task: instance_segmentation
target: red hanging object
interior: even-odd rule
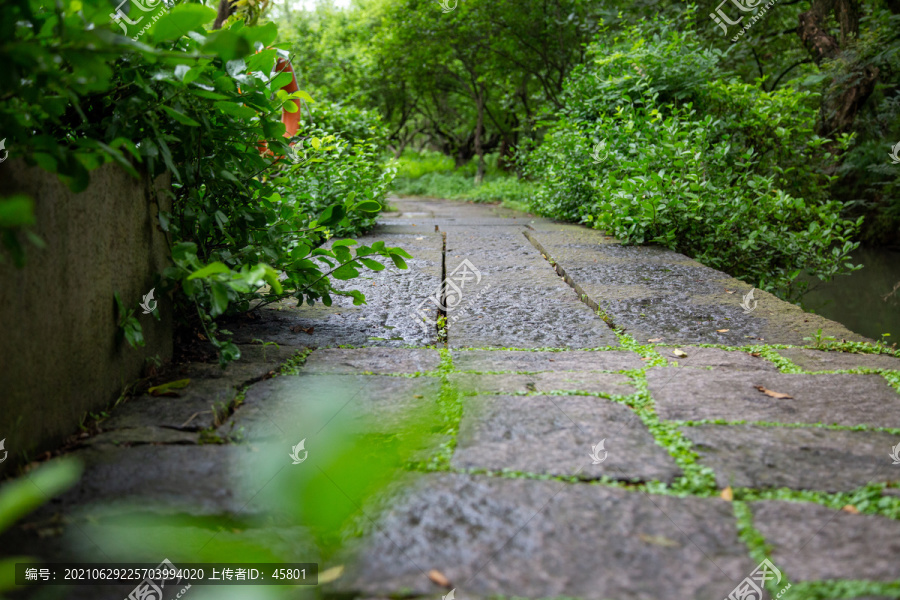
[[[301,104],[298,99],[292,99],[298,109],[294,112],[282,111],[282,122],[285,126],[286,130],[284,137],[293,137],[297,133],[299,126]],[[292,77],[291,81],[281,89],[290,94],[299,91],[299,86],[292,66],[289,60],[279,57],[276,62],[275,70],[279,73],[284,72],[289,72]]]

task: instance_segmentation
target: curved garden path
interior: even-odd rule
[[[326,592],[362,598],[446,595],[451,588],[459,600],[492,596],[719,600],[760,580],[759,563],[770,560],[766,584],[773,598],[790,583],[784,598],[900,598],[900,466],[888,456],[900,440],[900,358],[801,348],[817,335],[862,340],[838,324],[808,313],[751,287],[674,252],[650,247],[627,247],[595,230],[555,223],[497,207],[424,199],[396,199],[366,240],[402,247],[414,256],[405,272],[392,267],[347,283],[364,291],[369,304],[356,307],[343,297],[331,307],[278,305],[229,326],[245,357],[223,374],[215,365],[189,364],[175,375],[193,380],[177,397],[138,397],[116,408],[95,430],[66,449],[88,464],[80,485],[12,531],[10,542],[53,559],[108,560],[138,551],[102,528],[113,518],[93,508],[97,502],[129,502],[124,511],[228,517],[231,531],[184,527],[180,546],[148,530],[139,553],[147,562],[167,556],[172,562],[244,537],[260,540],[294,562],[317,560],[299,532],[271,517],[280,478],[316,468],[354,505],[354,486],[328,475],[329,464],[316,458],[332,431],[366,431],[390,440],[408,414],[416,414],[422,435],[399,495],[362,525],[354,559],[328,557],[320,569],[345,564],[344,574],[325,586]],[[121,598],[122,589],[78,589],[70,597]],[[303,439],[309,460],[294,466],[288,454]],[[279,449],[273,460],[258,460],[267,444]]]

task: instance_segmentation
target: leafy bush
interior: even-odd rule
[[[317,214],[349,197],[382,203],[393,179],[396,167],[382,160],[386,143],[386,133],[377,115],[368,111],[331,105],[312,104],[309,108],[310,117],[301,120],[298,136],[308,139],[321,139],[325,145],[301,172],[290,175],[291,183],[281,191],[283,198],[308,213]],[[372,227],[377,219],[377,211],[371,212],[348,210],[345,219],[330,228],[333,236],[356,235]]]
[[[658,243],[786,297],[796,297],[806,286],[795,279],[804,270],[824,279],[848,270],[846,259],[857,244],[851,241],[860,224],[841,218],[841,204],[828,200],[827,188],[836,159],[827,147],[846,147],[847,138],[833,142],[814,135],[816,110],[811,93],[782,89],[770,93],[717,71],[717,53],[703,48],[690,26],[675,30],[667,22],[641,22],[618,38],[607,36],[589,48],[589,59],[567,82],[564,108],[550,125],[542,144],[523,157],[524,170],[539,184],[532,205],[537,212],[556,218],[593,224],[629,243]]]
[[[160,214],[160,226],[172,235],[172,267],[165,270],[161,288],[173,291],[183,326],[202,326],[225,362],[238,356],[237,346],[221,339],[213,319],[227,312],[244,311],[289,295],[300,302],[329,304],[335,294],[351,295],[357,304],[365,301],[361,293],[335,290],[330,279],[353,279],[361,268],[384,269],[383,263],[368,257],[381,254],[403,269],[405,252],[379,244],[353,249],[353,240],[334,240],[329,250],[320,246],[334,236],[356,233],[373,222],[392,174],[382,163],[377,126],[358,111],[327,107],[311,109],[314,118],[303,126],[292,154],[279,119],[282,110],[297,111],[296,100],[311,100],[304,91],[288,94],[282,88],[291,76],[273,71],[280,50],[271,47],[277,32],[273,23],[251,28],[238,19],[225,29],[211,33],[203,27],[215,18],[215,11],[200,4],[177,4],[160,17],[139,44],[119,34],[118,26],[110,24],[109,5],[101,0],[85,0],[47,11],[37,1],[21,0],[7,7],[1,30],[8,34],[2,50],[4,94],[0,100],[0,127],[25,160],[60,175],[76,192],[87,188],[90,170],[112,160],[136,176],[142,170],[152,177],[168,171],[174,179],[173,211]],[[124,304],[120,309],[121,323],[130,324],[130,340],[139,341]],[[27,225],[27,214],[17,219]]]

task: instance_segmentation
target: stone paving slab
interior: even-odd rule
[[[778,501],[750,502],[755,526],[773,548],[772,561],[795,581],[842,579],[884,581],[900,580],[900,522],[879,516],[848,513],[813,504]]]
[[[884,355],[846,353],[842,352],[827,352],[816,350],[797,348],[777,350],[778,354],[786,358],[805,371],[824,371],[847,370],[863,368],[900,370],[900,358]]]
[[[547,371],[612,371],[640,369],[646,366],[638,354],[630,351],[609,351],[597,352],[571,351],[557,352],[535,351],[471,350],[462,351],[452,351],[452,358],[455,369],[465,371],[487,372],[504,371],[526,371],[530,372]]]
[[[775,364],[765,359],[746,352],[730,351],[714,348],[689,346],[685,345],[676,347],[666,347],[656,346],[656,351],[673,365],[683,367],[695,367],[702,368],[711,367],[731,370],[752,371],[779,371]],[[680,357],[673,354],[676,350],[685,353],[687,357]]]
[[[200,441],[198,432],[171,429],[166,427],[144,426],[140,427],[117,429],[110,431],[105,431],[80,441],[78,446],[94,446],[100,444],[110,444],[116,446],[129,446],[143,444],[196,444]]]
[[[450,347],[560,347],[589,348],[618,344],[618,340],[605,322],[579,300],[519,231],[508,228],[492,228],[465,229],[453,228],[447,233],[447,276],[452,280],[457,261],[469,260],[480,272],[480,281],[470,283],[462,290],[462,307],[448,312],[449,329],[448,338]]]
[[[731,506],[722,500],[655,496],[604,487],[457,475],[427,475],[390,507],[380,522],[379,530],[364,544],[359,559],[333,587],[342,592],[366,596],[405,594],[447,594],[427,579],[427,570],[438,569],[450,579],[459,598],[499,595],[532,598],[574,597],[602,600],[658,600],[662,598],[690,598],[694,600],[721,600],[756,566],[737,537]]]
[[[272,345],[266,346],[256,343],[238,345],[241,355],[240,359],[228,365],[227,369],[223,369],[218,362],[203,363],[195,362],[180,366],[174,379],[188,378],[193,379],[216,379],[224,381],[230,385],[237,386],[257,380],[277,371],[282,364],[289,360],[298,352],[304,349],[304,346],[288,345]],[[237,323],[226,326],[230,331]]]
[[[593,394],[628,395],[635,393],[636,389],[631,385],[631,381],[627,376],[618,374],[605,374],[581,372],[551,372],[526,375],[522,374],[486,374],[454,373],[447,378],[461,391],[468,394],[481,393],[513,393],[571,391],[585,392]]]
[[[311,347],[360,346],[423,346],[435,344],[437,334],[435,328],[422,328],[414,315],[417,304],[440,287],[442,279],[442,256],[443,238],[440,233],[424,231],[422,235],[370,235],[359,239],[360,244],[370,245],[382,239],[389,246],[400,246],[415,257],[407,260],[408,269],[400,270],[392,265],[380,272],[362,271],[359,278],[334,284],[340,289],[361,291],[366,297],[366,305],[354,306],[351,298],[335,295],[331,308],[322,305],[298,307],[295,299],[282,301],[261,310],[262,315],[260,321],[247,323],[233,331],[235,342],[249,343],[256,338],[288,345],[299,345]],[[371,257],[386,264],[385,259]]]
[[[670,482],[681,473],[666,450],[658,445],[635,413],[625,406],[605,399],[587,396],[479,396],[466,398],[455,451],[452,462],[455,467],[496,470],[509,469],[516,471],[593,479],[603,476],[630,481],[658,480]],[[593,446],[604,439],[608,457],[595,466],[590,456]]]
[[[575,245],[564,242],[564,237],[536,231],[528,234],[535,246],[557,264],[557,270],[564,275],[580,296],[585,294],[592,306],[601,308],[616,324],[638,339],[663,338],[674,343],[710,343],[734,345],[746,345],[756,340],[774,343],[803,345],[803,337],[812,336],[820,327],[825,335],[832,335],[839,339],[862,341],[867,339],[848,330],[840,324],[810,313],[759,290],[754,291],[757,307],[749,314],[741,308],[742,297],[753,288],[721,272],[704,266],[683,255],[661,248],[600,243]],[[718,329],[730,329],[725,334]]]
[[[840,374],[806,375],[767,372],[707,371],[686,369],[650,368],[647,373],[650,392],[656,403],[658,413],[661,419],[693,421],[697,420],[756,421],[790,423],[815,423],[845,425],[866,425],[880,427],[900,427],[900,396],[880,375]],[[757,390],[755,386],[762,386],[770,390],[791,395],[793,399],[775,399]]]
[[[367,372],[382,374],[394,373],[401,374],[419,373],[436,370],[440,365],[440,353],[436,350],[379,348],[339,349],[323,349],[314,351],[307,359],[303,369],[303,373],[338,374],[353,374]]]
[[[440,379],[428,377],[410,378],[372,375],[303,375],[285,376],[256,383],[247,389],[244,402],[235,412],[231,420],[236,430],[242,430],[249,441],[275,440],[293,445],[306,438],[308,449],[326,427],[344,434],[363,433],[395,434],[404,424],[408,424],[413,413],[424,419],[423,427],[436,427],[441,423],[437,403],[440,392]]]
[[[833,492],[848,491],[873,483],[900,481],[900,470],[890,470],[889,449],[900,440],[889,433],[803,428],[713,425],[680,428],[684,435],[694,443],[694,449],[700,456],[700,463],[714,469],[719,487],[733,486],[757,488],[791,488]]]
[[[130,447],[115,447],[107,445],[98,445],[69,454],[86,465],[79,483],[46,506],[46,510],[67,512],[75,508],[100,503],[130,503],[147,511],[178,512],[204,515],[240,512],[244,504],[231,484],[238,456],[247,452],[247,448],[230,445],[142,445]]]
[[[186,388],[175,390],[177,397],[144,395],[133,399],[117,407],[108,420],[101,421],[102,430],[126,429],[147,426],[153,426],[196,431],[214,426],[218,415],[225,413],[237,394],[237,385],[243,381],[242,377],[234,378],[193,380]]]

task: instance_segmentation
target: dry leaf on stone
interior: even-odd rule
[[[793,397],[787,394],[774,391],[766,388],[762,386],[755,386],[756,389],[766,395],[776,399],[793,399]]]
[[[681,545],[676,541],[661,535],[649,535],[641,533],[638,538],[643,542],[663,547],[678,547]]]
[[[729,329],[718,329],[717,332],[722,333],[728,332],[731,330]]]
[[[448,588],[450,587],[450,582],[448,578],[442,573],[435,569],[433,569],[428,572],[427,576],[431,581],[440,586]]]
[[[318,574],[318,584],[320,585],[330,583],[338,579],[343,573],[344,569],[343,564],[338,566],[330,568]]]
[[[858,508],[857,508],[853,505],[848,504],[844,506],[841,510],[852,514],[860,514],[860,512]]]
[[[679,349],[677,349],[672,351],[673,355],[679,358],[686,358],[689,356],[685,352]]]
[[[734,498],[733,490],[731,486],[726,486],[728,487],[724,488],[720,494],[720,497],[724,500],[731,502]]]
[[[652,338],[647,340],[647,341],[653,343],[661,342],[662,340],[662,338]]]
[[[290,328],[291,331],[295,333],[300,333],[302,332],[308,334],[312,334],[314,331],[314,327],[305,328],[299,325],[297,325]]]
[[[734,294],[735,292],[736,291],[726,289],[725,292],[729,294]]]

